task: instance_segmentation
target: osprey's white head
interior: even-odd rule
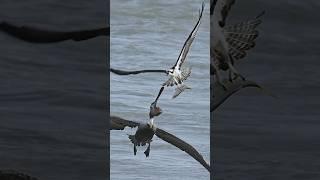
[[[168,71],[168,75],[173,76],[174,72],[174,69],[169,69]]]

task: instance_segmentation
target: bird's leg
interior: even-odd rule
[[[134,144],[134,145],[134,154],[135,156],[137,151],[136,144]]]
[[[149,141],[148,146],[145,152],[143,153],[147,156],[145,157],[148,157],[150,153],[150,149],[151,143]]]

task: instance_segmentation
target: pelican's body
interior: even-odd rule
[[[150,151],[150,147],[152,140],[153,137],[155,133],[155,130],[151,127],[155,127],[150,123],[146,123],[148,124],[141,124],[139,125],[137,130],[135,134],[134,135],[130,135],[128,136],[131,141],[134,145],[134,154],[135,156],[137,151],[136,146],[144,146],[147,144],[149,145],[144,153],[148,158]]]

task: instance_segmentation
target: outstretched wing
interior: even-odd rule
[[[71,31],[67,32],[57,31],[53,31],[41,29],[35,27],[21,26],[17,26],[7,22],[3,22],[1,23],[0,24],[0,30],[7,33],[8,34],[17,38],[28,42],[37,43],[51,43],[69,40],[80,41],[86,40],[97,37],[98,36],[108,36],[110,35],[110,31],[109,27],[106,27],[88,30]]]
[[[180,70],[181,66],[185,60],[190,48],[193,41],[199,28],[203,12],[205,4],[204,5],[204,1],[202,4],[202,8],[199,15],[199,18],[195,26],[185,42],[182,49],[181,50],[178,58],[174,66],[173,67],[177,68],[177,66]]]
[[[206,162],[201,154],[193,147],[189,144],[173,135],[161,129],[157,128],[155,132],[156,136],[169,143],[186,152],[201,164],[210,172],[210,165]]]
[[[217,21],[221,27],[224,27],[226,20],[227,17],[232,6],[235,2],[235,0],[214,0],[214,1],[211,5],[210,14],[213,14],[213,19],[211,20]]]
[[[233,25],[227,26],[224,29],[224,34],[226,38],[226,40],[229,46],[229,54],[234,58],[232,59],[238,60],[244,58],[246,55],[246,51],[247,51],[251,49],[255,46],[255,41],[259,34],[258,30],[255,29],[260,25],[262,21],[261,22],[260,17],[265,13],[264,11],[258,15],[255,19],[239,23]]]
[[[140,123],[132,121],[126,120],[122,118],[115,116],[111,116],[110,119],[110,130],[122,130],[126,127],[130,127],[132,128],[137,127],[141,124]]]
[[[134,74],[132,75],[143,73],[163,73],[167,74],[167,71],[165,70],[161,70],[149,69],[143,70],[131,71],[127,71],[111,68],[110,67],[110,71],[115,74],[120,75],[129,75]]]

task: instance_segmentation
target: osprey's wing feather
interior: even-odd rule
[[[199,15],[199,18],[195,26],[189,35],[183,46],[183,48],[181,50],[177,60],[174,66],[173,67],[179,68],[180,70],[181,66],[185,60],[190,48],[193,41],[199,28],[203,12],[204,8],[204,1],[202,4],[202,8]]]
[[[157,128],[155,132],[156,136],[169,143],[175,146],[181,150],[184,151],[196,160],[202,165],[210,172],[210,166],[205,160],[201,154],[192,146],[186,142],[171,134],[161,129]]]
[[[81,41],[86,40],[97,37],[98,36],[108,36],[110,35],[110,31],[109,27],[105,27],[87,30],[71,31],[64,32],[62,31],[58,31],[46,30],[34,27],[24,26],[17,26],[8,22],[1,22],[0,25],[0,30],[12,36],[25,41],[35,43],[51,43],[64,41],[68,40]]]
[[[143,73],[163,73],[167,74],[167,71],[166,70],[162,70],[148,69],[144,70],[130,71],[121,70],[112,68],[110,68],[110,71],[115,74],[120,75],[130,75],[134,74],[132,75]]]

